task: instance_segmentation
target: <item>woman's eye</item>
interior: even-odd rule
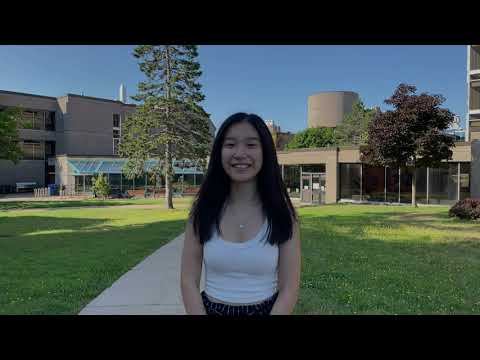
[[[246,145],[251,148],[258,146],[256,145],[258,144],[253,143],[249,144]]]
[[[228,148],[230,148],[234,146],[234,144],[232,143],[225,143],[224,146]]]

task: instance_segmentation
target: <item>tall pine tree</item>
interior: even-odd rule
[[[200,168],[205,168],[205,161],[208,155],[213,137],[211,133],[209,116],[199,104],[204,98],[198,80],[201,74],[200,65],[197,60],[198,55],[197,46],[191,45],[182,46],[178,45],[140,45],[135,48],[133,54],[139,61],[140,70],[146,75],[147,80],[138,83],[138,94],[131,98],[142,103],[134,114],[127,119],[122,126],[122,138],[119,148],[119,154],[128,158],[124,171],[128,178],[132,178],[143,174],[147,160],[158,160],[157,164],[149,169],[158,179],[159,174],[164,174],[166,193],[165,191],[166,208],[173,209],[172,192],[171,186],[173,178],[173,159],[188,159],[197,163]]]

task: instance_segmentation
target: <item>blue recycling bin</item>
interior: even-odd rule
[[[55,184],[51,184],[47,186],[49,187],[48,188],[49,196],[54,196],[58,195],[58,193],[59,187]]]

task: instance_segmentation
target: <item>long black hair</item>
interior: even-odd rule
[[[254,114],[236,113],[227,118],[221,126],[215,138],[206,174],[192,207],[190,215],[195,233],[199,238],[202,245],[209,240],[212,234],[213,226],[220,232],[220,220],[225,203],[230,194],[231,179],[226,173],[222,165],[221,156],[222,147],[226,133],[232,125],[242,122],[247,122],[255,128],[259,136],[263,154],[263,165],[257,176],[257,187],[263,210],[268,222],[268,242],[273,245],[281,244],[292,237],[293,229],[293,221],[298,218],[285,187],[282,177],[273,140],[270,132],[262,118]]]

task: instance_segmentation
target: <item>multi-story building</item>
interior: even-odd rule
[[[0,109],[11,107],[21,107],[24,115],[24,128],[19,130],[20,144],[23,151],[23,158],[18,164],[5,160],[0,160],[0,185],[14,185],[20,183],[32,183],[36,188],[54,184],[73,187],[80,192],[88,191],[91,185],[92,175],[101,172],[106,173],[113,188],[117,187],[122,190],[130,189],[147,184],[149,180],[147,176],[132,181],[123,177],[121,169],[126,160],[118,157],[118,145],[120,141],[122,121],[136,110],[136,105],[126,103],[126,89],[122,86],[120,90],[120,100],[112,100],[73,94],[57,97],[52,97],[0,90]],[[176,167],[177,173],[200,181],[201,173],[194,168]],[[210,130],[214,132],[213,123]]]
[[[265,122],[272,136],[277,151],[279,151],[283,150],[288,143],[294,136],[295,135],[290,132],[282,132],[280,126],[276,125],[274,121],[272,120],[267,120]]]
[[[480,45],[468,45],[467,50],[467,110],[468,108],[467,117],[467,141],[480,140]]]
[[[373,167],[361,162],[359,146],[335,147],[312,149],[301,149],[290,151],[278,151],[278,158],[287,189],[291,197],[298,197],[304,202],[334,203],[340,201],[365,201],[407,203],[411,203],[411,193],[413,169],[403,169],[384,167]],[[455,137],[456,141],[451,160],[444,162],[444,166],[437,168],[416,168],[416,199],[418,203],[433,204],[451,204],[467,197],[480,198],[480,94],[477,79],[480,79],[479,47],[472,46],[469,50],[469,91],[470,95],[469,106],[470,141],[465,141],[458,117],[455,118],[455,123],[445,132]],[[353,103],[358,99],[358,94],[351,92],[316,93],[308,98],[308,127],[336,127],[351,109]]]

